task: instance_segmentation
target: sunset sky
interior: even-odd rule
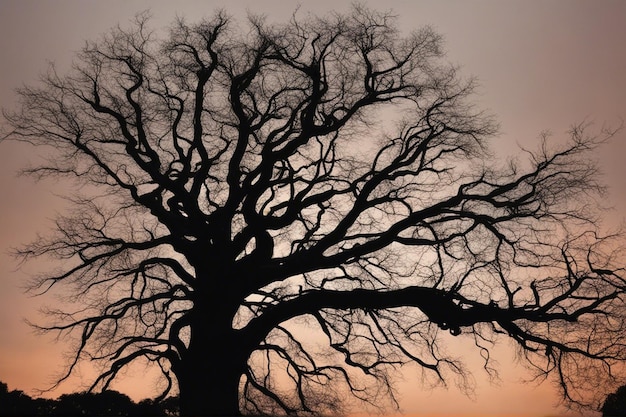
[[[500,157],[515,155],[520,146],[533,147],[541,131],[550,130],[556,139],[565,139],[570,125],[591,120],[598,129],[603,125],[616,126],[626,120],[626,0],[477,1],[371,0],[365,5],[379,9],[390,9],[398,15],[401,29],[406,31],[429,24],[445,37],[449,60],[459,65],[464,75],[477,77],[480,86],[475,103],[497,115],[502,131],[492,143]],[[194,21],[221,7],[242,21],[248,12],[266,14],[269,20],[282,21],[287,20],[299,3],[286,0],[154,1],[0,0],[0,107],[10,109],[15,105],[14,89],[24,83],[33,83],[51,61],[63,73],[86,39],[94,39],[118,23],[124,25],[135,13],[148,9],[152,10],[154,27],[165,27],[178,15]],[[25,295],[21,288],[37,265],[28,265],[21,270],[9,253],[11,247],[28,242],[46,231],[54,214],[62,208],[54,192],[63,186],[47,182],[36,184],[29,179],[16,177],[16,172],[34,158],[27,147],[4,141],[0,146],[0,381],[34,395],[36,388],[45,388],[64,361],[62,343],[55,344],[53,338],[35,335],[24,322],[24,318],[37,318],[37,310],[46,300]],[[471,398],[463,395],[455,386],[427,391],[422,390],[415,370],[407,369],[399,378],[402,411],[407,415],[426,417],[445,415],[539,417],[569,415],[559,404],[555,388],[548,382],[540,385],[524,382],[525,370],[515,363],[515,353],[504,343],[494,353],[499,365],[500,381],[492,385],[480,367],[478,352],[467,349],[469,366],[475,370],[476,390]],[[603,168],[610,194],[605,204],[614,208],[606,213],[605,229],[616,229],[626,218],[626,129],[596,155]],[[352,2],[348,0],[302,0],[301,13],[327,13],[332,10],[346,11]],[[131,375],[116,388],[138,399],[152,394],[152,382],[138,383]],[[56,396],[76,388],[80,378],[49,395]],[[461,355],[467,350],[461,342],[455,341],[450,350]]]

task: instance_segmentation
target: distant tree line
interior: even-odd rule
[[[82,392],[61,395],[58,399],[33,398],[19,390],[9,391],[6,383],[0,381],[0,417],[17,416],[103,416],[111,417],[116,416],[179,416],[179,410],[178,397],[169,397],[163,400],[144,399],[137,403],[133,402],[127,395],[113,390],[106,390],[100,393]],[[626,417],[626,386],[622,386],[614,393],[608,395],[601,409],[602,417]]]
[[[178,415],[178,397],[170,397],[160,401],[149,399],[144,399],[137,403],[133,402],[127,395],[113,390],[106,390],[100,393],[86,392],[81,392],[61,395],[58,399],[33,398],[19,390],[9,391],[7,384],[0,381],[0,416],[131,416],[173,416]]]

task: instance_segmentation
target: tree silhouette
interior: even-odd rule
[[[52,400],[42,399],[33,399],[22,391],[18,390],[9,391],[6,383],[0,381],[0,416],[38,416],[51,415],[53,409]]]
[[[135,403],[126,395],[112,390],[107,390],[98,393],[88,392],[79,392],[61,395],[57,400],[38,398],[32,398],[23,392],[18,390],[8,391],[8,386],[0,380],[0,416],[104,416],[108,417],[119,416],[169,416],[178,414],[177,397],[170,397],[160,401],[148,399]]]
[[[80,392],[62,395],[58,400],[55,409],[56,415],[75,416],[80,416],[84,415],[91,416],[123,416],[132,415],[133,406],[135,405],[129,397],[116,391],[106,390],[100,393]]]
[[[585,404],[600,378],[616,379],[607,369],[624,358],[624,279],[612,236],[600,235],[594,203],[603,192],[591,155],[613,132],[590,134],[588,126],[574,126],[567,144],[552,144],[547,136],[537,151],[525,150],[526,161],[496,165],[486,143],[498,131],[493,119],[470,104],[475,83],[464,79],[444,60],[440,36],[427,27],[402,36],[392,16],[355,6],[349,14],[291,19],[280,26],[252,16],[246,29],[237,28],[222,11],[194,25],[178,19],[164,36],[149,30],[147,17],[139,15],[130,29],[116,28],[97,42],[87,43],[69,74],[60,75],[51,67],[40,86],[20,88],[21,110],[3,113],[11,128],[9,137],[47,149],[49,160],[25,171],[37,177],[66,177],[78,184],[67,198],[74,208],[56,219],[56,231],[17,251],[25,259],[52,255],[62,260],[63,269],[40,278],[32,289],[47,292],[59,286],[80,305],[46,312],[51,321],[38,328],[77,336],[76,351],[65,378],[86,358],[107,364],[91,389],[106,389],[119,372],[136,360],[146,360],[161,368],[167,391],[177,385],[182,415],[223,415],[336,411],[337,400],[348,391],[356,399],[379,406],[381,396],[393,399],[392,373],[407,362],[419,365],[425,385],[453,379],[469,384],[462,360],[447,355],[442,347],[451,335],[471,339],[492,372],[489,349],[502,336],[516,342],[521,357],[541,376],[554,375],[568,400]]]

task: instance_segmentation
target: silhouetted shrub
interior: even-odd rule
[[[169,398],[158,402],[151,399],[145,399],[135,404],[127,395],[113,390],[104,391],[100,393],[82,392],[61,395],[57,400],[38,398],[33,399],[22,391],[17,390],[9,391],[7,383],[0,381],[0,417],[35,416],[92,416],[96,417],[101,416],[111,417],[124,416],[178,416],[178,397]]]
[[[9,391],[6,383],[0,382],[0,416],[43,416],[52,415],[54,400],[42,399],[33,399],[22,391],[18,390]]]
[[[132,415],[135,405],[129,397],[116,391],[109,390],[99,393],[92,393],[86,392],[67,394],[62,395],[57,402],[55,410],[55,415],[76,416],[127,416]]]

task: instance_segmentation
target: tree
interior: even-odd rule
[[[6,383],[0,381],[0,416],[36,416],[53,415],[54,401],[52,400],[40,398],[33,399],[22,391],[18,390],[9,391]]]
[[[603,192],[591,154],[615,132],[590,133],[587,125],[574,126],[567,144],[553,144],[547,136],[537,151],[524,150],[528,160],[494,165],[487,143],[498,129],[493,119],[470,104],[474,85],[444,60],[440,36],[426,26],[405,37],[396,30],[393,16],[356,6],[349,14],[292,19],[282,26],[251,16],[247,30],[238,29],[222,11],[194,25],[178,19],[164,36],[149,30],[147,16],[139,15],[130,29],[117,28],[97,42],[88,42],[67,76],[51,68],[39,86],[20,88],[21,109],[3,114],[11,129],[8,137],[48,149],[48,160],[25,171],[37,177],[66,177],[78,185],[68,197],[72,210],[56,219],[56,232],[16,251],[24,259],[53,255],[61,260],[63,269],[40,278],[32,288],[45,293],[59,287],[81,304],[47,312],[50,321],[38,327],[76,336],[76,349],[64,380],[84,358],[106,365],[91,387],[105,389],[126,366],[142,359],[159,367],[167,384],[162,396],[177,386],[182,415],[223,415],[333,411],[336,396],[349,391],[356,399],[376,405],[384,393],[393,400],[392,372],[409,362],[423,369],[423,382],[437,384],[454,377],[467,384],[467,372],[459,359],[447,356],[441,347],[453,335],[473,340],[491,373],[490,346],[507,336],[539,377],[554,375],[567,400],[583,404],[600,380],[619,381],[610,368],[626,357],[621,338],[625,326],[623,266],[616,255],[620,235],[601,235],[594,202]]]
[[[178,407],[176,397],[169,397],[162,401],[155,401],[148,399],[135,403],[126,395],[112,390],[105,390],[99,393],[87,392],[79,392],[68,394],[64,394],[56,400],[40,398],[32,398],[23,392],[18,390],[9,391],[6,383],[0,381],[0,416],[105,416],[109,417],[116,416],[168,416],[177,415]]]
[[[99,393],[81,392],[62,395],[57,401],[55,411],[55,415],[66,416],[122,416],[137,415],[138,407],[127,395],[111,390],[105,390]]]

